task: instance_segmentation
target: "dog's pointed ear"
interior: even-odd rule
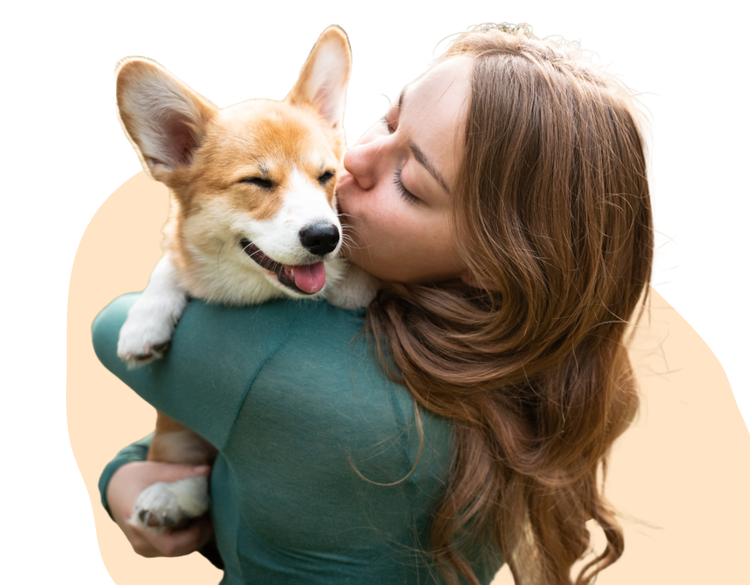
[[[202,142],[207,124],[217,111],[216,106],[192,90],[155,62],[141,58],[128,58],[119,63],[116,71],[117,91],[117,103],[121,122],[128,137],[138,152],[145,170],[156,180],[168,183],[176,167],[189,165],[196,150]]]
[[[340,27],[333,25],[323,31],[302,68],[298,81],[284,100],[291,104],[307,104],[313,106],[335,130],[342,130],[347,87],[351,70],[351,51],[347,35]]]

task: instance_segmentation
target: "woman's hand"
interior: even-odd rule
[[[144,489],[157,482],[170,482],[211,473],[210,467],[173,464],[147,461],[126,463],[113,474],[108,485],[106,497],[112,515],[132,546],[135,552],[144,557],[155,557],[160,556],[173,557],[186,555],[197,550],[209,541],[213,534],[213,528],[209,514],[195,520],[185,529],[179,530],[164,529],[158,533],[129,524],[135,501]]]

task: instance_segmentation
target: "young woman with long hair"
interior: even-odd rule
[[[518,585],[586,585],[624,553],[623,533],[603,492],[608,453],[637,413],[638,396],[627,352],[628,329],[646,295],[651,273],[653,237],[644,145],[632,97],[615,79],[579,57],[578,46],[536,38],[526,25],[484,25],[457,37],[437,64],[407,86],[385,116],[347,152],[337,188],[340,207],[348,226],[348,259],[382,279],[383,287],[364,313],[282,301],[252,309],[253,319],[284,319],[284,312],[296,311],[288,330],[332,324],[323,337],[339,335],[343,342],[317,357],[327,364],[303,371],[308,394],[322,393],[350,418],[373,404],[356,371],[377,378],[378,408],[397,412],[397,425],[371,436],[371,423],[338,427],[306,402],[307,418],[294,418],[294,383],[277,374],[279,415],[271,402],[257,402],[256,381],[224,422],[233,424],[230,437],[186,407],[172,405],[150,386],[167,387],[180,370],[209,371],[218,353],[199,332],[215,328],[235,346],[245,343],[231,327],[250,312],[190,303],[163,371],[129,373],[113,356],[113,344],[128,306],[105,309],[94,328],[97,352],[108,367],[161,410],[199,426],[221,451],[212,477],[214,530],[227,570],[224,582],[305,583],[489,583],[504,560]],[[146,556],[184,554],[200,547],[212,533],[207,519],[185,532],[148,534],[124,523],[140,488],[170,473],[168,464],[139,464],[133,449],[109,465],[101,484],[104,502],[137,550]],[[588,553],[590,519],[603,529],[607,545],[574,576],[571,567]],[[297,498],[308,498],[306,512],[283,514],[270,503],[280,490],[291,510]],[[284,338],[263,365],[304,355]],[[271,419],[265,444],[250,463],[241,458],[257,438],[251,435]],[[332,371],[355,389],[349,412],[343,390],[328,390]],[[242,409],[252,397],[254,423],[241,432]],[[212,387],[219,388],[233,376],[226,368],[213,370]],[[256,321],[244,335],[274,337]],[[296,459],[303,443],[286,443],[296,433],[304,433],[305,460]],[[395,467],[377,449],[405,455]],[[270,506],[274,515],[262,516],[248,501]],[[345,541],[328,540],[329,533],[351,530]],[[417,405],[412,415],[404,414],[404,396]],[[279,523],[270,533],[257,523],[262,519]],[[234,518],[221,505],[226,501],[238,508]],[[305,463],[312,458],[315,464],[307,477]],[[333,456],[333,444],[349,445]],[[332,480],[317,492],[320,478]],[[335,522],[325,515],[340,510]]]
[[[449,543],[465,524],[485,527],[500,544],[518,582],[565,583],[572,564],[585,553],[590,539],[584,522],[593,517],[604,530],[609,545],[598,560],[604,567],[618,558],[623,550],[622,533],[598,485],[597,475],[615,438],[627,428],[639,404],[624,342],[629,321],[649,282],[652,256],[652,228],[644,151],[630,97],[608,77],[570,56],[565,47],[492,28],[459,37],[447,56],[468,55],[472,60],[471,101],[464,129],[464,152],[451,195],[453,226],[460,258],[486,290],[388,285],[368,310],[368,321],[377,336],[386,332],[399,380],[405,384],[422,407],[454,420],[456,439],[450,487],[433,527],[433,546],[439,559],[462,568]]]

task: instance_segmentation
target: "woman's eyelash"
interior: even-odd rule
[[[401,180],[401,176],[402,170],[398,169],[395,174],[394,183],[397,187],[401,195],[407,202],[412,203],[418,203],[420,200],[414,195],[406,189]]]
[[[420,200],[414,195],[406,189],[401,180],[402,169],[398,169],[395,174],[394,179],[394,183],[403,199],[412,204],[419,203]],[[387,121],[387,114],[381,120],[387,129],[389,133],[393,133],[396,129]]]

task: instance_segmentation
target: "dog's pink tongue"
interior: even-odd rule
[[[324,263],[320,262],[314,264],[293,266],[294,284],[303,291],[311,294],[316,293],[322,289],[325,284],[326,277]]]

